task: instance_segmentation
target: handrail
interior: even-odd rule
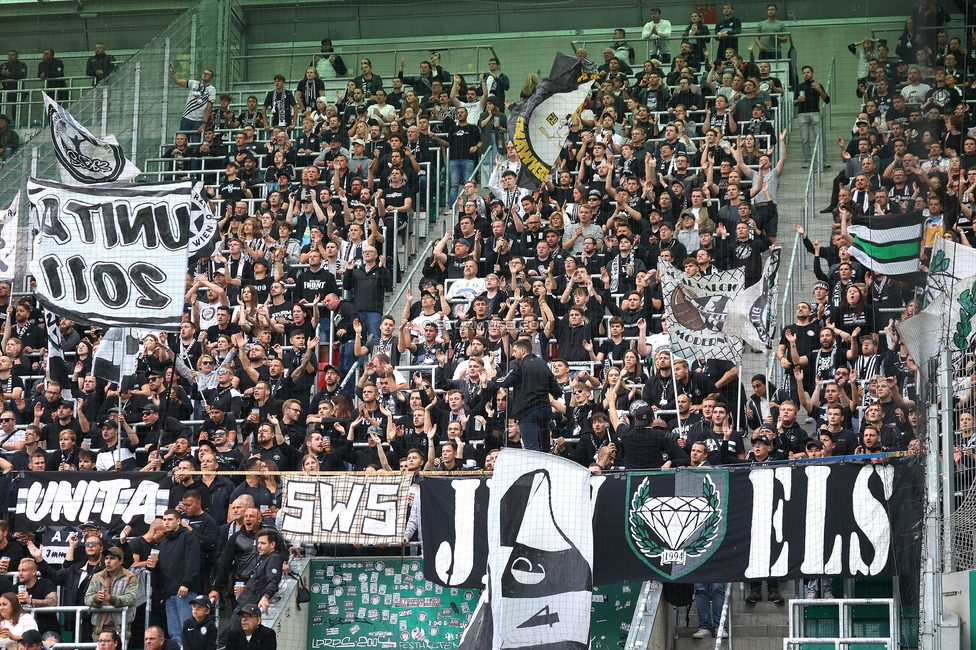
[[[836,62],[835,57],[831,57],[829,71],[826,86],[826,92],[828,96],[831,96],[836,69]],[[832,104],[829,103],[825,105],[826,111],[826,126],[822,126],[821,131],[829,130],[831,128],[832,120]]]
[[[731,612],[730,608],[732,583],[728,582],[725,586],[725,597],[719,622],[716,631],[715,650],[721,650],[723,639],[723,632],[728,618],[729,621],[729,647],[731,648],[732,627],[731,622]]]
[[[661,583],[657,582],[646,581],[642,585],[626,642],[625,650],[644,650],[649,647],[650,638],[661,603],[663,591]]]
[[[55,644],[54,648],[93,649],[98,647],[97,643],[80,642],[81,632],[82,613],[121,613],[120,630],[120,636],[122,643],[122,650],[126,649],[128,645],[127,638],[127,610],[135,607],[105,607],[71,606],[52,606],[50,607],[32,607],[29,611],[32,615],[36,613],[76,613],[73,642]]]

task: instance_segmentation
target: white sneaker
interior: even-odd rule
[[[692,638],[696,639],[711,638],[711,630],[704,628],[699,628],[692,636]]]
[[[721,638],[726,639],[730,638],[729,637],[729,634],[727,630],[723,630],[721,634]]]
[[[806,599],[817,599],[817,592],[816,581],[812,581],[807,584],[806,591]]]

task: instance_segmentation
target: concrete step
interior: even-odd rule
[[[734,637],[733,642],[735,650],[782,650],[783,646],[782,637],[767,637],[745,638]],[[675,640],[674,650],[704,650],[714,648],[716,639],[712,638],[707,638],[699,640],[689,638]],[[722,648],[728,648],[728,641],[723,639]]]

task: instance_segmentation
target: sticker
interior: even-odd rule
[[[394,580],[393,581],[394,585],[398,585],[402,584],[402,575],[397,574],[393,576]]]
[[[422,587],[417,587],[415,590],[415,594],[418,596],[422,596],[425,592],[424,588]]]
[[[323,617],[319,616],[314,616],[316,617],[312,617],[312,624],[315,625],[321,625],[323,622]]]
[[[370,574],[369,578],[369,582],[374,583],[378,581],[379,574],[375,572],[374,572]]]
[[[631,586],[627,585],[623,585],[621,589],[622,594],[623,593],[631,593]]]
[[[337,575],[333,577],[332,582],[335,585],[340,585],[344,582],[343,581],[342,577]]]
[[[343,572],[342,577],[345,582],[352,582],[353,578],[353,574],[351,573],[344,573]]]
[[[311,592],[315,594],[319,594],[321,591],[321,586],[317,583],[313,583],[311,586]]]
[[[378,595],[374,595],[370,597],[370,603],[373,605],[379,605],[381,599]]]
[[[429,634],[432,636],[437,636],[439,630],[437,626],[431,626],[429,629]]]
[[[471,601],[473,598],[473,592],[471,591],[465,591],[463,596],[466,601]]]
[[[369,581],[369,577],[364,573],[359,575],[359,582],[365,582]]]
[[[331,628],[326,628],[326,634],[327,636],[331,636],[338,635],[339,633],[339,628],[335,627],[329,627]]]
[[[352,634],[356,634],[362,628],[357,624],[355,625],[354,625],[349,628],[349,632]]]
[[[344,591],[342,587],[336,587],[333,592],[333,593],[335,597],[339,597],[343,596]]]
[[[399,629],[404,630],[406,630],[408,626],[407,621],[404,620],[399,622]],[[395,616],[396,615],[392,615],[391,618],[391,623],[395,623],[397,622],[393,620]]]
[[[361,619],[366,617],[366,607],[362,607],[358,609],[357,614],[357,618]]]
[[[458,588],[451,588],[450,591],[450,595],[453,596],[458,596],[459,591]]]
[[[383,596],[383,604],[387,606],[391,606],[393,602],[393,600],[392,595],[388,594],[387,594]]]
[[[427,620],[428,616],[426,612],[424,611],[419,611],[416,616],[417,620],[418,620],[422,622]]]
[[[383,571],[385,567],[385,564],[381,561],[377,561],[374,566],[377,571]]]
[[[405,632],[401,632],[400,637],[401,641],[409,641],[410,639],[410,635],[409,633],[404,631]]]
[[[443,594],[443,587],[439,585],[438,584],[435,588],[435,594]],[[430,584],[428,580],[428,585]]]
[[[328,603],[330,606],[334,606],[338,603],[335,596],[329,596],[328,599]]]
[[[367,618],[373,620],[377,619],[380,615],[379,610],[373,609],[367,613]]]
[[[389,620],[390,624],[397,624],[399,617],[396,613],[390,613]],[[404,627],[406,625],[406,621],[405,621],[401,623]]]
[[[378,592],[380,594],[386,594],[387,592],[387,584],[384,583],[379,585]]]
[[[394,575],[394,569],[391,567],[385,569],[384,574],[384,575],[388,577]]]
[[[331,607],[329,608],[329,612],[330,616],[338,616],[339,614],[339,609],[336,605],[336,607]]]
[[[420,567],[419,563],[415,561],[410,563],[410,571],[412,571],[417,572]]]

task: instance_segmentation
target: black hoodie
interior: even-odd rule
[[[218,626],[215,618],[212,614],[208,614],[202,621],[198,621],[191,616],[184,621],[183,626],[182,638],[183,642],[183,650],[216,650],[217,646]]]

